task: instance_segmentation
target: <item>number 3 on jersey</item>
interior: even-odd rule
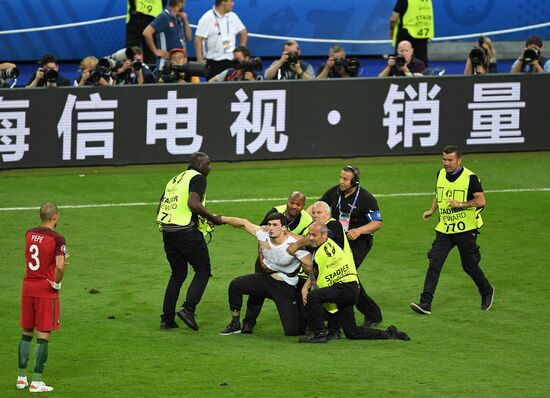
[[[28,262],[28,267],[33,271],[39,270],[40,264],[39,254],[39,250],[38,245],[34,244],[29,247],[29,250],[31,257],[35,262],[34,265],[32,262]]]

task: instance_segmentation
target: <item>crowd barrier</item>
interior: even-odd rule
[[[457,144],[467,152],[489,152],[550,150],[550,114],[547,101],[550,90],[550,74],[506,75],[399,78],[366,78],[312,81],[283,81],[235,82],[211,84],[161,85],[76,88],[0,90],[0,169],[39,167],[140,164],[186,162],[193,151],[207,152],[214,161],[368,156],[440,153],[443,145]]]

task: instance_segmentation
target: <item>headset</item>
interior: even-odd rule
[[[348,165],[343,168],[344,171],[352,172],[353,176],[350,182],[352,187],[356,187],[359,186],[360,182],[360,170],[356,167],[349,165]]]

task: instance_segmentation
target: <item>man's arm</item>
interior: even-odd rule
[[[275,79],[277,72],[282,66],[286,61],[288,59],[288,55],[284,52],[283,54],[279,60],[275,61],[266,69],[264,73],[264,77],[266,80],[270,80]]]
[[[63,278],[64,273],[65,261],[65,255],[56,255],[55,258],[56,265],[55,270],[54,277],[54,281],[52,281],[48,280],[52,288],[56,290],[60,290],[61,286],[61,282]]]
[[[486,201],[483,192],[475,192],[472,199],[465,202],[461,202],[454,199],[448,199],[448,202],[451,207],[457,209],[462,209],[475,207],[476,208],[480,208],[486,206]]]
[[[180,17],[181,17],[184,29],[184,37],[186,41],[190,41],[192,38],[192,32],[188,19],[188,14],[184,12],[180,12]]]
[[[384,222],[380,221],[376,221],[376,220],[370,222],[363,226],[357,228],[351,229],[347,231],[347,236],[349,240],[353,240],[357,239],[360,235],[367,234],[372,234],[382,228]]]
[[[310,253],[306,253],[308,254],[300,258],[298,258],[299,260],[302,264],[304,271],[308,274],[312,272],[312,257]]]
[[[165,50],[157,49],[156,45],[155,45],[153,36],[155,32],[155,29],[150,25],[148,25],[143,31],[142,35],[143,35],[146,43],[155,56],[164,58],[168,59],[169,57],[169,52]]]
[[[238,33],[240,37],[240,46],[246,46],[247,42],[248,34],[246,27],[245,29],[243,29]]]
[[[188,207],[195,213],[210,221],[215,225],[223,225],[222,216],[212,214],[207,208],[202,205],[200,197],[198,193],[190,191],[189,194],[188,203]]]
[[[391,16],[390,19],[389,24],[390,34],[390,38],[393,39],[393,34],[395,27],[396,24],[400,16],[400,14],[394,11],[393,11]]]
[[[240,228],[244,230],[252,235],[256,236],[256,232],[261,229],[260,226],[258,226],[245,219],[235,217],[231,217],[221,216],[222,222],[231,226],[235,228]]]
[[[305,236],[301,236],[297,241],[292,243],[288,245],[287,249],[287,253],[293,256],[294,256],[297,251],[302,248],[308,246],[309,242],[309,239]]]
[[[431,208],[428,210],[423,212],[422,216],[423,220],[427,222],[429,217],[438,209],[438,205],[437,198],[434,197],[433,199]]]
[[[203,62],[204,59],[202,45],[204,38],[196,34],[194,43],[195,51],[197,59],[197,62]]]

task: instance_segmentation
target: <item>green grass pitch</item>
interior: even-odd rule
[[[300,190],[307,194],[309,205],[338,180],[339,168],[351,163],[362,169],[362,184],[378,198],[385,226],[376,235],[373,249],[359,270],[368,291],[383,309],[384,327],[394,324],[409,334],[413,341],[334,341],[324,345],[300,345],[295,337],[284,337],[274,304],[267,300],[253,335],[217,335],[230,319],[226,290],[231,279],[253,271],[256,244],[250,235],[227,226],[217,227],[210,246],[213,274],[197,312],[198,332],[191,331],[180,322],[179,330],[160,332],[159,325],[163,295],[169,273],[155,219],[156,203],[167,180],[181,170],[182,165],[17,170],[0,172],[1,261],[0,296],[0,397],[25,397],[29,392],[15,390],[21,283],[24,272],[24,231],[39,223],[37,210],[5,210],[34,207],[49,199],[61,206],[138,203],[142,205],[69,208],[61,208],[58,231],[66,237],[70,257],[61,294],[62,329],[53,333],[44,379],[56,388],[50,396],[71,397],[549,397],[550,309],[548,250],[550,246],[550,152],[504,154],[465,154],[463,163],[481,177],[486,194],[485,225],[478,240],[481,247],[483,270],[497,290],[492,310],[482,313],[476,287],[462,270],[456,248],[446,261],[429,318],[417,315],[408,308],[410,302],[418,300],[427,266],[426,254],[434,237],[435,216],[427,225],[421,219],[422,212],[430,206],[436,172],[441,164],[438,156],[225,163],[215,163],[208,179],[208,207],[215,213],[244,217],[256,222],[274,205],[282,204],[291,191]],[[265,199],[239,202],[233,199]]]

